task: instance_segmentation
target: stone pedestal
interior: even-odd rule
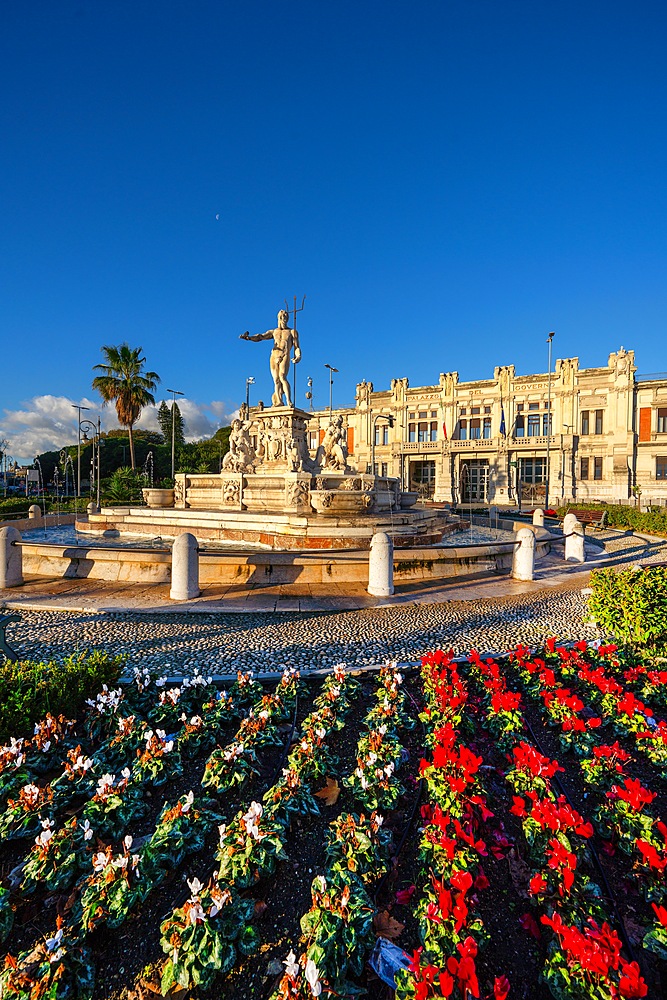
[[[199,596],[201,592],[199,586],[199,566],[198,543],[196,537],[192,534],[187,532],[180,535],[175,539],[172,550],[172,565],[170,599],[182,601],[190,600]]]
[[[520,528],[516,535],[516,540],[520,543],[515,548],[513,557],[512,576],[515,580],[532,581],[534,577],[535,545],[535,536],[532,530],[528,527]]]
[[[24,582],[22,568],[21,534],[16,528],[10,527],[0,528],[0,589],[6,589],[23,585]]]
[[[394,594],[393,573],[393,543],[389,535],[383,532],[377,532],[372,536],[369,558],[369,572],[368,593],[373,596],[384,597],[390,596]]]
[[[543,509],[538,508],[533,512],[532,521],[533,525],[543,527],[544,523],[545,514]]]
[[[34,504],[29,507],[28,513],[29,519],[40,519],[42,515],[41,509],[39,505]]]

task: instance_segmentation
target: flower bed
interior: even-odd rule
[[[651,664],[625,661],[612,646],[562,646],[552,639],[539,652],[520,647],[501,659],[433,653],[425,658],[418,677],[390,665],[360,681],[338,667],[319,683],[306,685],[291,671],[269,689],[245,672],[223,693],[203,676],[174,687],[138,670],[131,686],[100,688],[77,719],[45,716],[29,739],[17,735],[0,748],[0,937],[8,954],[0,976],[2,998],[138,1000],[182,991],[241,1000],[390,996],[375,971],[394,981],[397,1000],[536,998],[611,1000],[662,995],[667,958],[667,838],[663,716],[666,677]]]

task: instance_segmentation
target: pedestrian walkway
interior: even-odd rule
[[[201,613],[252,613],[349,611],[416,603],[437,604],[452,601],[474,601],[532,594],[547,589],[573,589],[587,586],[591,569],[614,565],[618,567],[667,561],[667,540],[607,530],[598,532],[587,541],[587,561],[583,566],[564,562],[561,544],[556,540],[551,555],[537,563],[534,582],[513,581],[508,575],[489,575],[407,583],[398,586],[392,598],[370,597],[362,584],[292,585],[205,585],[200,597],[186,602],[170,601],[168,584],[114,583],[96,580],[29,577],[21,588],[0,591],[0,605],[10,609],[99,612]]]

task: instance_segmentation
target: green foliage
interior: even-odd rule
[[[106,345],[101,348],[106,363],[96,365],[93,369],[101,372],[93,380],[92,385],[100,394],[105,403],[114,402],[119,423],[128,429],[131,463],[132,468],[136,468],[133,437],[133,427],[145,407],[155,403],[153,393],[160,379],[156,372],[145,370],[146,359],[142,354],[142,348],[131,349],[126,342],[118,346]]]
[[[14,919],[14,912],[10,902],[10,890],[0,887],[0,943],[4,941],[8,936],[12,928]]]
[[[158,409],[157,418],[161,433],[162,438],[164,443],[171,445],[172,435],[172,420],[173,422],[173,432],[176,445],[182,445],[185,443],[184,434],[184,421],[178,403],[173,402],[169,407],[163,399]]]
[[[646,533],[667,536],[667,507],[654,507],[647,510],[641,510],[636,507],[617,504],[590,504],[573,504],[558,509],[557,514],[561,516],[570,511],[575,513],[579,510],[606,510],[606,526],[611,528],[628,529]]]
[[[103,484],[102,504],[142,503],[142,489],[146,484],[141,475],[129,467],[124,467],[116,470],[108,480]]]
[[[0,739],[4,742],[10,737],[26,737],[31,735],[34,724],[49,712],[55,715],[65,714],[71,719],[79,713],[86,699],[94,696],[104,684],[112,684],[119,678],[125,663],[124,655],[110,656],[107,652],[95,651],[91,653],[72,654],[61,663],[53,661],[25,661],[6,662],[0,666]]]
[[[621,645],[639,650],[659,651],[667,645],[667,567],[648,567],[644,569],[631,569],[620,571],[608,569],[591,572],[592,593],[589,600],[589,610],[601,629],[614,636]]]
[[[0,499],[0,521],[7,515],[20,514],[27,516],[28,508],[35,502],[34,499],[26,497],[25,495],[15,496]]]

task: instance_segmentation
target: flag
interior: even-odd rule
[[[447,436],[446,422],[443,421],[443,432],[445,442],[448,439]]]
[[[501,413],[500,432],[501,436],[506,437],[506,426],[505,419],[504,408],[505,407],[501,406]]]

